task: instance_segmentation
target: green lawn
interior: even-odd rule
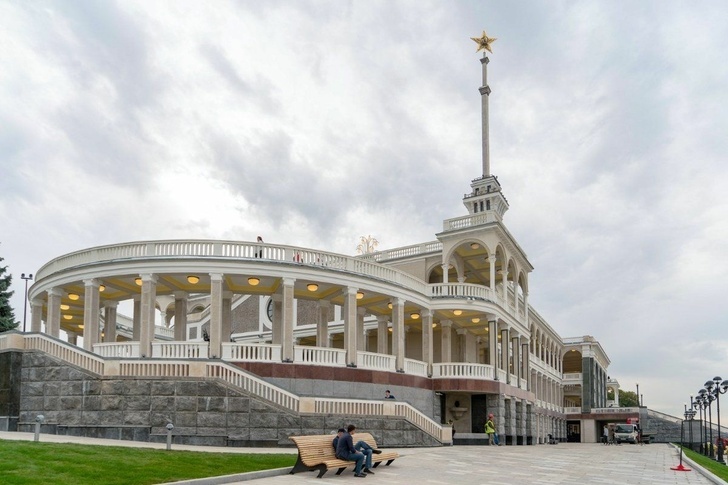
[[[3,485],[28,484],[59,485],[146,485],[190,479],[294,466],[296,454],[236,454],[148,449],[0,440],[0,481]]]
[[[687,448],[683,448],[684,454],[697,464],[713,473],[715,475],[723,480],[728,482],[728,466],[727,466],[698,453],[694,452]],[[690,468],[688,464],[683,465]]]

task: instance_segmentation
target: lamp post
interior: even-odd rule
[[[728,380],[724,381],[721,377],[717,376],[710,381],[707,381],[704,386],[708,393],[715,396],[717,412],[718,435],[717,440],[717,455],[716,460],[721,463],[724,463],[723,457],[724,449],[724,445],[721,436],[720,409],[720,395],[728,392]],[[711,440],[712,442],[712,435]]]
[[[25,280],[24,306],[23,319],[23,332],[26,332],[26,325],[27,309],[28,287],[28,281],[33,279],[33,275],[31,274],[26,275],[25,273],[21,273],[21,279]]]
[[[704,439],[703,435],[704,423],[704,409],[702,395],[698,395],[693,399],[694,407],[699,413],[699,431],[700,443],[699,452],[704,455]]]
[[[695,411],[691,409],[689,410],[687,409],[687,405],[685,405],[684,419],[681,423],[681,435],[680,458],[680,464],[676,467],[671,467],[671,470],[678,471],[691,471],[691,469],[684,467],[682,461],[683,456],[684,438],[684,425],[685,421],[691,421],[695,414]]]

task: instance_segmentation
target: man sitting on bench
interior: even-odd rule
[[[361,440],[354,444],[354,449],[370,457],[372,453],[381,455],[382,451],[378,449],[373,449],[369,444],[362,440]],[[333,438],[332,443],[334,450],[336,450],[339,439],[341,438],[346,431],[344,428],[339,428],[336,436]]]
[[[355,477],[366,478],[366,473],[373,474],[371,458],[371,451],[365,454],[356,450],[353,444],[352,436],[356,428],[354,425],[349,425],[346,432],[335,438],[336,442],[336,457],[342,460],[351,461],[355,461]],[[362,465],[365,464],[363,472],[362,471]]]

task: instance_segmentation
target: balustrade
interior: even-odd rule
[[[281,346],[274,344],[246,343],[222,343],[222,359],[227,361],[254,362],[281,362],[282,358]]]
[[[209,352],[209,342],[152,342],[152,357],[157,358],[178,359],[176,358],[199,359],[204,359],[208,358]]]
[[[109,343],[99,343],[93,345],[93,351],[101,357],[110,358],[140,358],[140,351],[139,342],[111,342]]]
[[[359,351],[357,354],[357,366],[364,369],[388,371],[392,372],[396,372],[396,360],[395,356],[381,354],[369,352]]]
[[[426,362],[410,359],[404,358],[404,368],[405,374],[414,375],[425,377],[429,376],[428,375],[428,367]]]
[[[346,366],[346,351],[341,349],[316,347],[310,346],[294,346],[294,363],[303,363],[311,365],[342,366]]]

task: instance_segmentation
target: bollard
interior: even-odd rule
[[[174,428],[174,424],[170,423],[166,425],[167,433],[167,444],[166,448],[167,450],[171,450],[172,440],[172,431]]]
[[[36,418],[34,441],[38,443],[39,439],[41,425],[44,420],[44,416],[39,414]]]

